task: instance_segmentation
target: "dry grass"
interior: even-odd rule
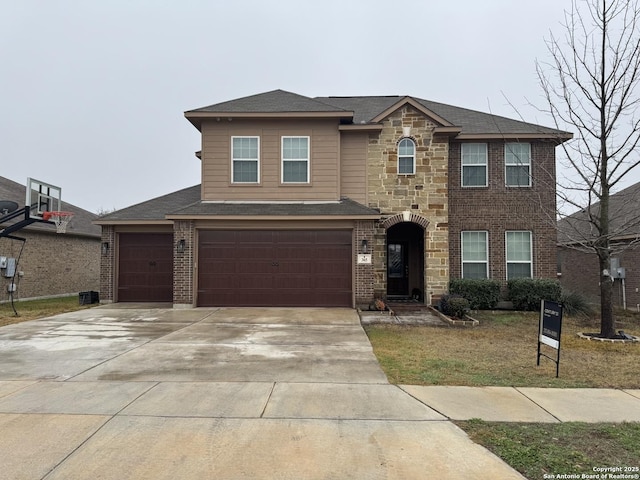
[[[17,317],[12,307],[11,303],[4,303],[0,304],[0,327],[3,326],[46,317],[62,313],[83,309],[90,308],[92,305],[79,305],[79,300],[77,296],[65,297],[37,300],[15,302],[15,308],[18,314]]]
[[[377,325],[366,327],[376,355],[390,382],[398,384],[437,385],[565,387],[640,388],[640,344],[622,344],[604,343],[579,339],[577,332],[599,332],[598,321],[575,317],[565,317],[563,321],[560,356],[560,378],[555,378],[555,362],[541,357],[540,366],[536,366],[539,317],[537,313],[511,312],[480,312],[472,315],[480,321],[480,326],[473,328],[440,328],[420,326]],[[627,312],[618,314],[616,328],[640,337],[640,314]],[[543,351],[555,359],[556,351],[543,345]]]

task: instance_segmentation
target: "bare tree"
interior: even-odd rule
[[[635,212],[629,218],[629,212],[611,204],[610,197],[640,164],[640,156],[637,151],[640,140],[640,100],[638,86],[640,79],[640,14],[637,0],[572,0],[571,10],[566,11],[562,38],[551,35],[546,44],[551,55],[550,62],[536,64],[538,77],[546,100],[545,111],[551,114],[558,128],[565,128],[577,133],[573,140],[563,144],[565,165],[571,173],[558,179],[559,204],[579,209],[580,215],[572,216],[573,221],[564,223],[571,229],[562,233],[570,236],[573,244],[596,254],[599,260],[601,304],[601,336],[609,338],[615,336],[612,301],[611,255],[624,246],[615,240],[639,224],[640,212]]]

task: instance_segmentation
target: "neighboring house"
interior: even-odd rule
[[[609,205],[611,241],[613,249],[611,257],[611,276],[613,283],[613,301],[615,305],[622,306],[626,304],[627,308],[640,310],[640,182],[611,196]],[[600,303],[600,270],[598,258],[594,251],[584,247],[585,243],[592,242],[597,238],[588,220],[587,210],[583,209],[563,219],[558,222],[558,276],[564,289],[583,294],[590,302]],[[598,211],[599,203],[592,205],[593,212]]]
[[[37,222],[13,233],[13,236],[23,238],[26,242],[0,236],[0,257],[10,258],[18,260],[15,278],[16,289],[13,299],[24,299],[77,294],[82,291],[95,291],[99,290],[100,260],[100,228],[92,223],[98,216],[71,204],[63,202],[62,206],[65,211],[73,212],[74,216],[67,228],[67,234],[57,234],[53,224]],[[26,196],[26,186],[0,176],[0,200],[11,201],[24,208]],[[0,270],[0,302],[7,301],[11,298],[8,289],[13,279],[6,276],[7,268]],[[18,219],[0,224],[0,231],[17,222]]]
[[[555,147],[572,136],[566,132],[407,96],[347,97],[308,97],[277,90],[185,112],[185,116],[201,133],[202,184],[118,211],[99,219],[106,254],[102,257],[101,294],[104,301],[170,301],[177,307],[206,306],[367,306],[376,298],[414,297],[426,303],[434,302],[447,290],[450,277],[501,279],[521,276],[554,278],[556,274],[555,225],[549,221],[555,208]]]

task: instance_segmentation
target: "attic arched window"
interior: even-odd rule
[[[411,175],[415,174],[415,155],[416,147],[414,141],[409,138],[402,138],[398,145],[398,174],[405,175]]]

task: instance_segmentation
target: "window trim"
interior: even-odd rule
[[[532,170],[531,147],[531,142],[505,142],[504,147],[504,181],[506,187],[515,188],[527,188],[532,186]],[[516,163],[507,163],[507,154],[509,145],[528,145],[528,163],[524,163],[518,160]],[[527,185],[522,185],[518,184],[516,185],[508,183],[508,179],[507,170],[508,167],[522,167],[526,166],[528,170],[527,181],[528,179]]]
[[[489,232],[486,230],[462,230],[460,233],[460,243],[461,273],[461,278],[465,278],[464,275],[464,268],[465,264],[476,264],[485,263],[485,278],[488,279],[489,277]],[[486,257],[484,261],[479,261],[473,260],[465,261],[464,254],[464,233],[485,233],[485,249]]]
[[[471,142],[467,143],[461,143],[461,162],[460,183],[461,187],[466,188],[481,188],[488,187],[489,165],[489,159],[488,144],[485,142]],[[464,147],[471,145],[483,145],[485,152],[485,164],[470,164],[466,166],[485,166],[485,180],[484,185],[465,185],[464,180],[464,170],[465,166],[464,161]]]
[[[311,158],[311,143],[310,136],[298,135],[283,135],[281,138],[281,152],[280,171],[281,169],[280,178],[281,184],[286,185],[306,185],[311,183],[311,172],[310,168]],[[305,159],[300,158],[294,159],[284,159],[284,147],[285,139],[297,139],[299,138],[303,138],[307,139],[307,158]],[[285,173],[284,164],[287,161],[301,161],[306,160],[306,181],[302,182],[296,181],[285,181],[284,177]]]
[[[397,174],[406,176],[411,175],[416,175],[416,142],[412,138],[408,137],[403,137],[398,141],[397,148]],[[412,172],[400,172],[400,158],[411,158],[412,162]],[[410,142],[413,148],[413,152],[412,155],[400,155],[400,144],[406,141]]]
[[[506,230],[505,233],[505,277],[507,281],[510,280],[509,275],[509,264],[528,264],[530,268],[529,270],[530,276],[528,277],[516,277],[519,278],[534,278],[533,265],[533,235],[532,231],[528,230]],[[529,238],[529,251],[530,255],[528,261],[517,260],[515,261],[510,261],[508,255],[508,233],[527,233]]]
[[[260,136],[254,135],[233,135],[231,138],[231,143],[230,147],[231,151],[231,162],[230,179],[232,184],[237,185],[255,185],[260,184],[260,172],[261,168],[260,155]],[[248,138],[257,140],[257,159],[241,158],[236,159],[234,156],[234,138]],[[256,162],[257,172],[256,181],[238,181],[234,180],[235,166],[235,161],[246,162]]]

